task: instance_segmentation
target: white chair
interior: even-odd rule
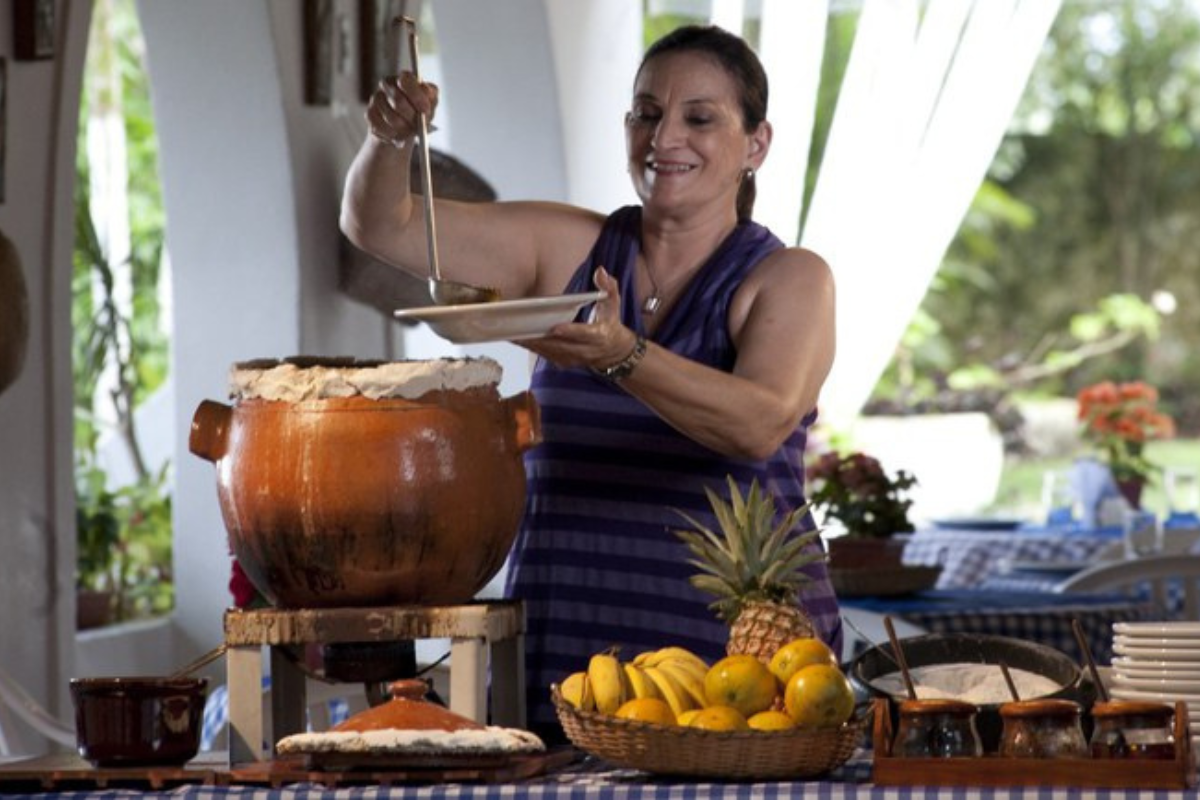
[[[843,605],[839,608],[843,626],[843,634],[842,663],[849,663],[862,652],[876,645],[888,645],[889,639],[884,622],[885,614]],[[927,630],[917,625],[893,616],[892,621],[897,638],[902,639],[927,634]]]
[[[1174,615],[1184,620],[1200,620],[1200,555],[1184,554],[1150,556],[1098,564],[1066,579],[1055,587],[1056,592],[1091,592],[1115,590],[1133,594],[1148,590],[1149,597],[1163,609],[1171,609],[1173,602],[1172,585],[1181,585],[1183,604],[1182,615]]]

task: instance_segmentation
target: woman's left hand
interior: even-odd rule
[[[586,367],[594,369],[604,369],[621,361],[631,353],[637,343],[636,334],[620,322],[621,299],[617,282],[603,267],[598,267],[592,275],[596,288],[605,292],[608,296],[596,302],[591,320],[586,323],[566,323],[555,326],[543,337],[517,343],[560,367]]]

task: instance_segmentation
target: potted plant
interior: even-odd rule
[[[908,514],[913,501],[906,494],[917,482],[915,476],[903,469],[890,476],[877,459],[862,452],[843,454],[827,452],[808,465],[807,476],[810,488],[809,497],[813,507],[824,513],[826,527],[832,519],[844,530],[844,534],[827,540],[831,566],[837,568],[863,568],[882,564],[899,565],[904,543],[893,540],[895,534],[914,530]]]
[[[120,526],[115,507],[115,495],[104,487],[104,472],[93,467],[79,475],[76,502],[77,554],[76,580],[77,626],[81,630],[107,625],[113,620],[116,600],[115,581],[116,558],[120,541]]]
[[[1077,394],[1078,416],[1082,426],[1081,437],[1099,450],[1124,498],[1134,508],[1140,508],[1141,494],[1145,484],[1158,469],[1144,454],[1145,442],[1154,439],[1166,439],[1175,436],[1175,427],[1172,418],[1158,409],[1158,391],[1142,381],[1119,383],[1105,381],[1084,388]]]

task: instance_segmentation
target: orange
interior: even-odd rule
[[[676,718],[669,704],[660,698],[643,697],[629,700],[620,706],[615,713],[616,717],[625,719],[636,720],[663,725],[676,725]]]
[[[703,709],[689,721],[689,727],[715,731],[733,731],[750,729],[745,716],[733,707],[722,705],[711,705]]]
[[[740,654],[725,657],[714,664],[706,674],[704,682],[705,695],[709,705],[723,705],[733,707],[745,718],[771,707],[778,691],[778,683],[766,665],[752,655]]]
[[[772,709],[760,712],[750,717],[747,721],[750,728],[755,730],[770,731],[788,730],[795,727],[795,721],[785,712]]]
[[[771,658],[769,668],[781,685],[785,686],[793,674],[804,666],[821,663],[838,666],[837,657],[829,646],[819,639],[806,637],[793,640],[779,648]]]
[[[787,712],[800,728],[830,728],[839,726],[849,719],[853,712],[855,701],[853,689],[849,681],[837,667],[826,664],[814,664],[802,668],[793,674],[786,685],[784,699]]]
[[[700,714],[703,709],[699,708],[692,708],[676,716],[676,725],[685,727],[689,726],[694,718]]]

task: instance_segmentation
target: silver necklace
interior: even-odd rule
[[[648,260],[646,262],[646,271],[653,290],[651,294],[644,299],[641,309],[644,314],[648,315],[652,315],[657,311],[660,306],[662,301],[659,288],[651,270]]]

